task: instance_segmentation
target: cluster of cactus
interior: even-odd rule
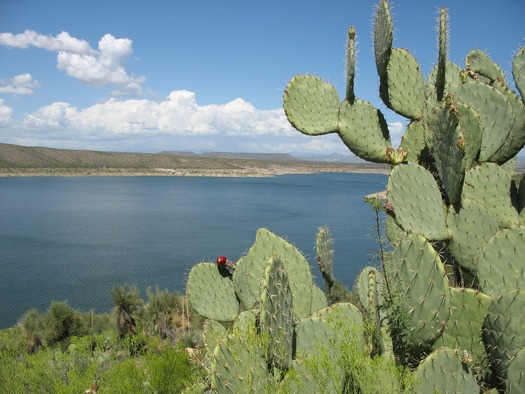
[[[504,72],[481,50],[473,50],[467,55],[464,69],[447,59],[447,11],[442,9],[439,16],[438,63],[425,81],[416,60],[407,50],[393,47],[392,20],[388,1],[382,0],[377,8],[374,26],[374,51],[380,83],[379,96],[389,109],[408,119],[409,123],[398,149],[391,146],[387,124],[381,112],[371,104],[355,97],[354,90],[355,67],[355,30],[351,27],[348,34],[346,95],[342,103],[334,86],[312,75],[297,75],[289,82],[284,95],[284,109],[290,123],[299,131],[308,135],[336,133],[353,153],[368,161],[390,164],[392,168],[387,187],[387,234],[394,247],[383,274],[391,286],[390,296],[396,295],[407,320],[406,349],[417,366],[416,373],[422,392],[438,391],[479,392],[479,385],[517,393],[525,391],[525,218],[525,176],[519,183],[514,175],[518,153],[525,145],[525,47],[517,52],[512,63],[512,74],[518,94],[510,88]],[[472,376],[473,369],[487,364],[489,373],[477,373],[478,383]],[[369,292],[367,304],[373,305],[375,294]]]
[[[217,258],[217,263],[203,262],[196,264],[190,272],[187,281],[187,293],[190,304],[196,312],[207,320],[204,332],[207,355],[206,367],[211,377],[211,387],[219,393],[268,392],[272,386],[281,392],[296,392],[301,383],[313,381],[303,364],[321,345],[331,357],[335,357],[339,348],[338,343],[342,339],[332,327],[335,324],[354,325],[363,339],[363,318],[358,308],[350,303],[339,303],[328,306],[326,294],[314,283],[309,263],[297,248],[282,238],[265,229],[258,229],[254,245],[235,265],[223,256]],[[323,240],[332,243],[324,231],[319,232],[318,243]],[[305,392],[316,392],[315,387],[310,384],[298,391]],[[343,384],[344,379],[340,378],[335,384]],[[318,255],[324,249],[318,247]]]

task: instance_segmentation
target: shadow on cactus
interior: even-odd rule
[[[356,29],[349,29],[347,52],[347,82],[345,98],[341,103],[335,87],[313,75],[296,75],[287,85],[284,95],[284,109],[291,126],[311,137],[335,132],[351,151],[364,160],[390,164],[392,168],[387,187],[387,211],[386,232],[395,248],[391,257],[385,258],[383,271],[385,281],[396,288],[388,293],[398,292],[398,309],[407,319],[407,362],[416,365],[420,389],[441,391],[456,390],[476,391],[492,388],[514,392],[525,391],[525,380],[515,372],[523,369],[525,337],[525,300],[525,177],[519,182],[515,179],[516,155],[525,146],[525,48],[518,49],[512,62],[512,75],[517,92],[513,90],[504,72],[481,50],[473,50],[467,54],[464,67],[447,60],[448,31],[447,12],[442,8],[439,13],[437,63],[428,77],[424,77],[416,60],[408,50],[393,47],[393,29],[389,3],[382,0],[377,7],[374,25],[374,47],[376,66],[380,82],[379,95],[386,107],[407,119],[409,123],[398,148],[392,147],[384,117],[380,110],[354,96]],[[436,375],[428,372],[428,365],[441,365],[442,372]],[[470,366],[485,365],[488,358],[491,371],[480,371]],[[475,373],[477,382],[470,377]]]

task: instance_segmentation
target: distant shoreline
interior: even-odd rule
[[[151,169],[97,168],[0,168],[0,177],[41,177],[54,176],[58,177],[89,176],[157,176],[212,177],[270,177],[283,175],[304,174],[329,173],[357,173],[380,174],[388,175],[389,168],[378,166],[376,168],[366,167],[362,167],[358,165],[335,167],[326,167],[318,166],[312,167],[307,166],[293,167],[279,166],[279,168],[249,169],[250,168],[238,169],[217,169],[213,170],[205,169],[171,169],[167,168]]]

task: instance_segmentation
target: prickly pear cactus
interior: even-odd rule
[[[271,392],[289,383],[291,379],[286,379],[286,375],[306,373],[297,356],[313,352],[320,343],[325,344],[330,354],[336,351],[338,338],[335,331],[327,324],[338,316],[342,320],[340,324],[351,322],[357,326],[362,335],[363,319],[357,307],[350,304],[334,304],[328,307],[326,294],[313,283],[310,266],[303,255],[287,241],[265,229],[260,229],[257,233],[255,243],[236,265],[223,256],[217,259],[217,264],[199,263],[192,268],[188,277],[187,288],[189,301],[196,312],[208,320],[203,334],[206,353],[204,365],[210,376],[210,387],[218,393],[251,392]],[[356,339],[362,341],[364,346],[364,337]]]
[[[386,261],[384,274],[396,290],[385,292],[386,303],[399,305],[407,324],[405,335],[412,364],[425,360],[417,375],[424,380],[431,375],[430,365],[444,364],[442,370],[431,378],[450,382],[449,376],[460,376],[462,380],[456,382],[461,389],[479,391],[471,376],[457,375],[463,368],[457,355],[464,354],[469,363],[479,366],[489,356],[491,370],[478,375],[483,387],[511,390],[523,387],[523,376],[516,372],[523,364],[523,342],[518,332],[524,320],[525,302],[521,294],[525,288],[525,177],[518,182],[514,173],[517,153],[525,146],[525,47],[518,50],[512,62],[512,75],[517,93],[500,67],[483,51],[473,50],[467,54],[464,67],[447,60],[448,30],[446,9],[439,10],[438,63],[425,80],[415,59],[408,50],[393,47],[393,27],[388,0],[381,0],[376,12],[374,26],[374,52],[380,84],[379,95],[387,108],[406,118],[408,125],[399,148],[391,146],[384,116],[379,109],[355,96],[355,29],[351,28],[348,37],[346,95],[341,103],[333,86],[312,75],[297,75],[292,78],[284,92],[284,110],[292,126],[302,133],[315,136],[335,132],[351,151],[364,160],[389,163],[392,167],[387,190],[387,233],[394,247],[392,257]],[[422,386],[441,390],[439,385],[423,381]],[[440,350],[444,345],[454,349]]]

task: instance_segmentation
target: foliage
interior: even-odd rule
[[[119,335],[123,336],[135,333],[137,329],[137,314],[143,303],[140,297],[140,293],[137,286],[132,286],[131,289],[127,283],[123,286],[118,285],[111,289],[111,295],[115,305],[116,315],[116,321],[119,332]]]
[[[0,391],[4,393],[32,392],[81,393],[95,385],[101,393],[107,392],[116,393],[142,392],[147,393],[178,393],[191,384],[195,376],[200,376],[190,361],[188,354],[183,347],[151,338],[130,336],[121,339],[116,333],[92,335],[70,338],[71,344],[66,348],[51,346],[42,348],[36,353],[28,353],[17,328],[0,331]],[[137,352],[130,344],[142,343],[142,352]]]

